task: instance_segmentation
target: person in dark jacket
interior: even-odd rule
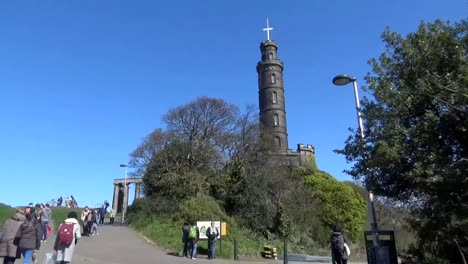
[[[213,221],[212,220],[211,225],[208,229],[207,228],[206,235],[208,239],[208,249],[209,247],[208,253],[208,257],[209,259],[213,259],[215,258],[216,244],[217,239],[219,235],[219,231],[217,227],[215,227],[215,222]]]
[[[187,222],[185,222],[182,227],[182,237],[183,249],[182,256],[184,257],[188,257],[188,253],[189,243],[190,241],[188,235],[189,230],[190,226]]]
[[[19,228],[14,240],[15,244],[19,247],[21,253],[24,259],[22,264],[30,264],[31,259],[35,257],[36,253],[40,248],[42,235],[41,227],[39,222],[34,215],[30,213],[30,209],[26,208],[25,212],[26,216],[25,222]]]
[[[90,210],[90,211],[86,217],[86,219],[87,219],[85,232],[87,236],[90,236],[92,233],[92,227],[96,220],[95,210]]]
[[[347,241],[340,226],[335,226],[332,234],[330,239],[332,252],[332,256],[333,264],[347,264],[348,256],[345,249],[344,245]]]
[[[105,220],[105,216],[107,212],[107,209],[106,204],[103,204],[101,208],[99,210],[99,220],[98,225],[103,225]]]
[[[4,257],[3,264],[14,264],[15,260],[21,258],[21,254],[17,247],[13,242],[16,235],[20,227],[24,222],[26,218],[23,213],[17,210],[16,214],[5,222],[1,233],[0,234],[0,258]]]

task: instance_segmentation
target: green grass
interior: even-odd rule
[[[15,209],[9,206],[2,204],[0,204],[0,227],[3,226],[4,222],[9,218],[12,217],[15,212]]]
[[[80,222],[81,224],[81,220],[80,217],[83,209],[79,208],[75,208],[57,207],[53,207],[52,210],[52,219],[54,232],[55,230],[56,232],[59,226],[64,220],[68,218],[68,216],[67,218],[69,212],[74,211],[77,213],[78,219]]]
[[[130,215],[129,219],[132,227],[152,241],[160,247],[171,251],[182,252],[181,231],[181,225],[173,222],[169,219],[160,217],[140,215]],[[261,253],[265,245],[271,245],[277,247],[278,257],[283,253],[283,242],[279,240],[271,240],[267,241],[266,239],[246,230],[239,229],[236,235],[230,234],[228,226],[228,234],[222,240],[217,242],[216,255],[222,258],[227,258],[232,259],[234,254],[234,240],[237,239],[238,243],[238,251],[240,257],[261,257]],[[297,247],[289,244],[289,253],[307,253],[326,256],[330,254],[328,250],[309,250],[305,252]],[[207,240],[198,241],[198,253],[203,255],[207,253]],[[222,253],[220,251],[222,247]]]

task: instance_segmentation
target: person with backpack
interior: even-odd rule
[[[213,221],[212,220],[211,225],[208,229],[207,228],[206,235],[208,239],[208,258],[210,259],[214,259],[215,257],[216,242],[219,235],[219,231],[217,227],[215,227],[215,222]]]
[[[192,259],[196,259],[197,253],[197,243],[199,239],[200,236],[199,229],[197,226],[192,224],[189,229],[188,234],[189,243],[190,247],[190,258]]]
[[[187,222],[185,222],[182,227],[182,237],[183,249],[182,256],[184,257],[188,257],[189,241],[190,241],[188,236],[189,232],[190,226]]]
[[[21,254],[13,242],[16,235],[20,227],[24,222],[26,218],[22,212],[17,209],[15,215],[6,221],[0,234],[0,258],[4,258],[3,260],[3,264],[13,264],[17,259],[21,258]]]
[[[35,260],[37,256],[37,252],[40,248],[42,235],[41,227],[34,214],[31,213],[31,208],[27,207],[25,210],[26,219],[23,224],[19,228],[13,241],[13,244],[18,247],[20,252],[23,257],[23,264],[29,264],[31,260]]]
[[[70,263],[72,260],[75,248],[78,241],[81,237],[81,228],[79,223],[77,219],[78,217],[76,212],[72,211],[68,213],[68,218],[59,226],[56,238],[54,245],[54,249],[56,257],[56,262],[61,264]]]
[[[345,244],[347,241],[340,226],[335,226],[333,232],[331,236],[331,242],[332,256],[333,264],[347,264],[348,256],[345,246]]]
[[[46,242],[48,233],[49,222],[50,218],[51,220],[52,212],[50,208],[50,205],[47,203],[42,209],[41,215],[40,217],[42,232],[42,238],[41,242]]]

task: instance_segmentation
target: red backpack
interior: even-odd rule
[[[58,237],[59,243],[68,246],[72,244],[74,240],[74,224],[72,223],[68,223],[64,222],[60,227],[59,231],[58,232]]]

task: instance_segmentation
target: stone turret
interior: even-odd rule
[[[284,67],[283,63],[279,60],[277,55],[278,45],[275,41],[268,40],[261,43],[260,47],[261,53],[261,61],[258,62],[257,66],[259,94],[260,121],[262,128],[262,133],[271,136],[275,143],[278,150],[285,153],[288,149],[288,140],[284,90],[283,81],[283,71]]]

